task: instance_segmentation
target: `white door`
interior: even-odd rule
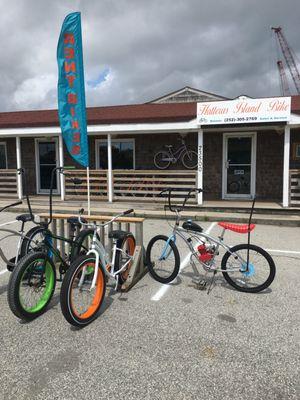
[[[58,139],[36,139],[36,166],[37,188],[37,193],[41,194],[45,193],[49,193],[51,185],[51,173],[54,168],[58,166]],[[54,177],[53,188],[53,193],[59,193],[59,189],[58,180],[59,178],[57,173]]]
[[[223,171],[223,198],[235,199],[244,198],[252,198],[255,194],[255,187],[256,141],[256,134],[244,134],[238,133],[240,134],[224,134]]]

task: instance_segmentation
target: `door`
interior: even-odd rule
[[[223,198],[252,198],[255,193],[255,164],[256,138],[255,134],[237,134],[232,135],[226,134],[225,136],[224,151],[223,189]]]
[[[40,194],[49,193],[51,185],[51,173],[54,168],[58,166],[58,139],[50,140],[46,140],[36,139],[36,160],[37,182],[37,192]],[[58,194],[58,174],[55,174],[54,178],[53,187],[53,192]]]

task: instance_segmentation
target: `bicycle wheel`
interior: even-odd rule
[[[153,278],[158,281],[162,283],[169,283],[175,279],[179,272],[180,264],[180,258],[178,250],[176,244],[166,236],[162,235],[157,235],[151,239],[147,247],[146,254],[146,263],[148,267],[150,273]]]
[[[184,167],[188,169],[193,169],[197,167],[198,161],[198,155],[195,151],[191,150],[187,150],[183,155],[181,160]]]
[[[170,155],[168,152],[164,151],[159,151],[161,152],[156,153],[154,157],[154,165],[159,169],[167,169],[170,165],[171,161],[169,161],[170,157]]]
[[[8,303],[11,310],[18,318],[25,320],[31,320],[42,314],[44,312],[52,297],[55,289],[56,281],[56,272],[54,264],[50,257],[46,254],[42,252],[37,252],[35,253],[30,253],[21,260],[14,269],[10,277],[8,285]]]
[[[236,289],[243,292],[256,293],[266,289],[271,284],[275,277],[276,270],[274,262],[271,256],[264,250],[255,245],[241,244],[233,247],[222,257],[221,267],[223,275],[227,282]],[[247,252],[249,248],[249,265],[247,270]],[[238,258],[240,257],[245,261],[243,262]]]
[[[40,226],[36,226],[36,227],[31,228],[26,234],[22,242],[20,254],[21,258],[30,252],[35,251],[37,248],[39,252],[41,250],[41,246],[44,241],[45,237],[45,232],[46,232],[45,228]]]
[[[106,287],[105,273],[100,263],[99,266],[95,286],[92,290],[91,287],[94,277],[95,271],[95,257],[83,255],[78,258],[70,267],[67,271],[62,284],[60,295],[61,310],[66,320],[74,326],[82,327],[93,321],[96,317],[104,298]]]
[[[119,270],[123,267],[125,263],[129,261],[127,267],[119,274],[118,273],[119,281],[119,285],[122,285],[127,279],[129,275],[130,269],[132,265],[132,261],[130,261],[129,260],[129,256],[133,256],[135,249],[135,245],[136,245],[134,236],[130,233],[128,233],[124,238],[120,239],[118,239],[116,244],[117,248],[121,249],[121,251],[117,251],[114,267],[114,271],[118,271]]]
[[[94,233],[94,229],[83,229],[78,235],[72,245],[72,248],[70,260],[71,262],[75,261],[77,257],[81,255],[85,255],[91,247],[91,245]],[[100,238],[98,234],[97,233],[97,238],[100,242]]]

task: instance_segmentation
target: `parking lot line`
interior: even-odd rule
[[[6,269],[1,271],[0,270],[0,275],[4,274],[5,273],[9,271]]]
[[[158,290],[154,296],[152,296],[151,300],[154,301],[159,301],[165,294],[170,288],[172,283],[176,278],[169,284],[162,284],[161,288]],[[180,266],[179,274],[186,266],[187,266],[190,260],[191,252],[189,252],[182,262]],[[213,222],[205,232],[206,234],[210,234],[210,233],[216,224],[216,222]]]
[[[296,251],[284,250],[270,249],[266,249],[266,251],[271,252],[285,253],[290,254],[299,254],[300,256],[300,251]]]

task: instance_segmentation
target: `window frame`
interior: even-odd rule
[[[112,144],[118,142],[126,143],[131,142],[133,145],[133,168],[131,169],[127,169],[123,168],[122,170],[135,170],[135,164],[136,166],[135,159],[135,138],[115,138],[110,140]],[[101,143],[106,143],[107,145],[108,140],[106,139],[96,139],[95,142],[95,153],[96,169],[100,169],[100,163],[99,148]]]
[[[0,142],[0,145],[3,145],[5,150],[5,161],[6,167],[4,168],[0,168],[3,169],[8,169],[8,164],[7,149],[7,142]]]
[[[294,142],[293,144],[292,159],[296,161],[299,161],[300,159],[300,143],[298,142]],[[299,155],[298,153],[299,151]]]

